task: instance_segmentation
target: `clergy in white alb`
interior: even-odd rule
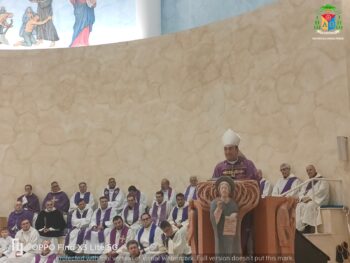
[[[191,176],[190,179],[190,184],[186,189],[184,193],[185,199],[188,202],[192,200],[197,200],[197,190],[198,180],[196,176]]]
[[[138,241],[140,248],[142,253],[148,255],[155,255],[164,253],[166,250],[163,244],[162,239],[162,232],[160,228],[152,222],[152,219],[149,213],[145,213],[141,215],[141,219],[143,226],[137,233],[136,236],[136,241]]]
[[[276,183],[274,187],[272,192],[272,196],[280,196],[284,194],[286,192],[298,186],[301,182],[301,180],[293,174],[291,172],[291,168],[289,164],[284,163],[280,165],[280,169],[282,176]],[[299,188],[295,190],[289,193],[285,195],[288,196],[298,197],[299,192]]]
[[[86,231],[85,238],[85,244],[84,248],[85,250],[85,254],[101,254],[104,250],[105,237],[109,232],[110,228],[113,224],[112,218],[116,215],[112,208],[113,207],[108,207],[108,199],[103,196],[99,198],[100,204],[100,208],[94,211],[89,227],[90,228]],[[105,229],[109,229],[106,232]]]
[[[183,226],[186,230],[187,229],[188,223],[188,204],[189,203],[185,202],[185,198],[183,194],[181,193],[180,193],[176,195],[176,200],[177,204],[172,210],[168,218],[169,223],[173,226],[177,228],[182,228]]]
[[[99,259],[99,262],[110,263],[114,263],[117,257],[127,254],[127,249],[126,245],[128,241],[134,239],[135,234],[124,222],[122,216],[114,216],[113,221],[114,228],[106,235],[105,242],[105,247],[103,252]]]
[[[147,198],[145,194],[138,189],[133,185],[130,185],[128,189],[128,194],[133,194],[136,198],[136,202],[139,203],[145,208],[147,207]]]
[[[169,202],[164,199],[164,194],[162,191],[158,191],[157,193],[156,191],[156,199],[153,203],[151,207],[149,212],[151,215],[153,223],[154,223],[157,225],[158,225],[163,221],[168,219],[172,206]]]
[[[74,211],[78,207],[78,203],[82,198],[85,202],[86,206],[86,208],[88,208],[94,209],[94,203],[95,205],[94,198],[94,197],[92,193],[87,191],[87,184],[84,182],[80,182],[79,185],[79,191],[73,194],[70,199],[70,211]]]
[[[9,234],[9,232],[6,227],[0,230],[0,262],[6,262],[7,257],[9,256],[12,250],[12,238]]]
[[[49,240],[44,240],[41,245],[40,247],[40,251],[35,256],[32,260],[31,263],[57,263],[59,262],[57,254],[55,253],[51,243]]]
[[[89,227],[93,213],[93,210],[87,206],[84,199],[79,199],[78,206],[74,212],[73,211],[71,222],[72,228],[67,234],[65,238],[65,249],[75,253],[81,253],[83,249],[84,236],[85,236],[88,227]]]
[[[272,183],[271,185],[270,181],[263,177],[261,169],[258,169],[257,172],[259,180],[260,192],[262,198],[265,198],[267,196],[271,196],[273,188]]]
[[[103,190],[102,195],[103,196],[107,198],[108,202],[108,207],[112,207],[116,214],[120,214],[124,206],[125,202],[125,198],[124,194],[120,188],[116,186],[116,183],[115,178],[109,178],[108,182],[108,186]]]
[[[188,244],[187,239],[187,232],[185,228],[178,229],[174,230],[174,229],[168,221],[164,221],[159,225],[163,232],[163,243],[167,250],[168,258],[167,262],[178,263],[188,262],[189,259],[191,259],[191,249]]]
[[[124,208],[121,214],[126,225],[131,228],[135,235],[137,231],[142,227],[140,219],[140,216],[145,212],[145,208],[141,203],[137,203],[136,200],[135,196],[132,194],[128,194],[127,199],[127,204]]]
[[[20,230],[16,233],[15,240],[18,240],[18,243],[22,245],[18,246],[14,246],[11,255],[9,258],[17,259],[19,257],[27,258],[30,259],[34,257],[37,252],[37,248],[39,243],[39,233],[35,228],[31,227],[29,220],[26,219],[21,222],[21,230]]]
[[[161,182],[161,190],[159,191],[162,191],[164,195],[164,200],[169,202],[172,207],[176,205],[176,191],[171,187],[170,186],[170,182],[168,179],[164,178]]]
[[[329,182],[322,180],[313,180],[313,190],[312,187],[312,181],[311,181],[302,187],[299,196],[299,202],[296,207],[296,228],[300,231],[304,231],[305,228],[310,226],[315,227],[322,224],[319,207],[323,205],[327,205],[329,201]],[[309,179],[322,179],[323,177],[318,173],[313,165],[307,165],[306,169]]]

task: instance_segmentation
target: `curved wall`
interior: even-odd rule
[[[77,189],[78,182],[85,180],[96,197],[110,176],[114,176],[124,191],[132,183],[151,196],[159,187],[159,179],[168,177],[176,189],[183,190],[190,175],[196,175],[203,180],[210,178],[215,164],[223,159],[221,135],[229,126],[241,134],[241,150],[274,182],[279,176],[279,163],[290,162],[295,174],[305,179],[305,166],[313,162],[324,176],[336,178],[342,177],[346,186],[350,186],[349,163],[337,161],[336,135],[349,135],[349,104],[345,41],[312,41],[314,13],[319,7],[319,1],[284,0],[271,6],[240,17],[193,30],[146,40],[85,48],[32,51],[5,51],[0,53],[1,61],[7,61],[1,68],[0,95],[0,160],[1,192],[0,215],[7,215],[13,205],[11,201],[21,193],[25,183],[32,183],[37,194],[42,198],[49,190],[51,180],[58,180],[63,190],[70,195]],[[300,19],[293,19],[297,13]]]

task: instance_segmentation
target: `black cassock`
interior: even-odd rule
[[[37,32],[37,39],[39,40],[44,39],[42,40],[54,41],[58,41],[59,39],[57,32],[52,20],[49,20],[48,22],[42,25],[38,25],[36,28]],[[39,16],[41,21],[45,20],[48,16],[53,16],[52,3],[53,0],[38,0],[37,2],[38,4],[37,13]]]
[[[42,210],[39,214],[35,224],[35,227],[39,232],[41,236],[48,237],[58,237],[63,235],[63,232],[66,227],[66,223],[63,217],[63,214],[58,210],[51,211],[49,212],[45,210]],[[44,228],[46,225],[46,228],[51,228],[55,229],[54,231],[50,231],[46,233],[43,232],[45,231],[39,231]]]

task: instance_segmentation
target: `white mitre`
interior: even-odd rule
[[[223,134],[222,139],[222,141],[224,146],[230,146],[228,145],[238,146],[240,142],[240,136],[232,130],[230,129],[229,129]]]

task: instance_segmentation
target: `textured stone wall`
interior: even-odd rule
[[[289,162],[297,176],[306,179],[305,166],[313,162],[324,176],[343,179],[345,188],[350,185],[349,162],[337,161],[336,135],[350,136],[349,96],[348,90],[346,41],[312,41],[314,16],[320,5],[319,0],[284,0],[255,12],[201,28],[162,37],[127,43],[82,48],[11,52],[0,51],[1,66],[0,93],[0,198],[0,215],[7,215],[12,208],[14,199],[22,192],[24,183],[33,183],[35,192],[42,198],[49,190],[49,183],[53,180],[59,181],[63,189],[71,196],[80,180],[85,180],[96,197],[111,175],[124,190],[133,183],[147,193],[150,199],[152,193],[159,189],[159,179],[168,176],[176,189],[183,190],[190,175],[198,175],[203,181],[211,176],[215,164],[223,159],[221,135],[229,127],[239,132],[242,138],[241,149],[274,182],[279,176],[279,163]],[[347,191],[346,202],[350,198]]]

